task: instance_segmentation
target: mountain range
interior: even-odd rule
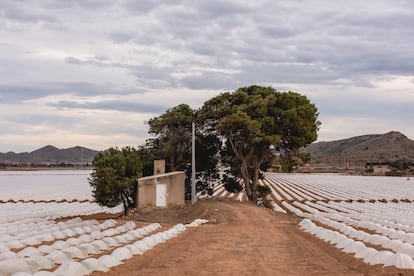
[[[87,163],[91,163],[98,151],[92,150],[84,147],[78,146],[70,148],[64,149],[58,149],[56,146],[48,145],[31,152],[15,153],[14,152],[0,153],[0,163],[36,163],[40,164],[45,163],[67,163],[76,164]]]
[[[323,164],[336,166],[351,165],[363,166],[367,163],[386,163],[403,159],[414,162],[414,141],[397,131],[393,131],[383,134],[364,135],[340,140],[325,142],[317,142],[310,145],[303,150],[311,154],[311,164]],[[31,152],[15,153],[14,152],[0,153],[0,163],[23,163],[50,164],[55,163],[84,164],[92,162],[98,151],[79,146],[65,149],[59,149],[53,145],[48,145]]]
[[[311,164],[318,164],[337,165],[341,166],[345,164],[352,165],[364,165],[367,163],[386,163],[404,159],[410,161],[414,161],[414,141],[409,139],[408,137],[401,133],[396,131],[393,131],[383,134],[364,135],[335,141],[323,142],[317,142],[310,145],[303,150],[309,153],[312,155]]]

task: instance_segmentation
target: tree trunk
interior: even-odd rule
[[[241,169],[241,173],[244,183],[247,196],[250,201],[257,203],[257,194],[256,196],[257,184],[258,167],[256,164],[259,163],[257,157],[255,157],[255,151],[254,147],[251,147],[248,154],[244,156],[236,147],[232,140],[230,134],[229,141],[233,151],[236,155],[242,162]],[[252,160],[255,164],[253,173],[253,178],[250,174],[249,170],[249,166]]]
[[[132,206],[132,203],[129,197],[125,191],[122,192],[124,199],[125,197],[128,207],[128,208]]]
[[[253,174],[251,183],[252,187],[252,192],[255,196],[255,200],[257,197],[257,188],[258,182],[259,170],[259,166],[256,161],[254,165],[253,166],[253,170],[252,174]]]
[[[250,176],[248,170],[248,164],[246,159],[242,160],[241,173],[243,180],[246,192],[247,195],[249,200],[254,201],[254,196],[251,189],[250,180]]]
[[[121,197],[124,209],[124,214],[126,217],[128,209],[128,208],[126,200],[124,197],[124,196],[121,192]]]
[[[246,192],[249,200],[255,202],[256,204],[257,198],[257,189],[259,174],[259,170],[261,163],[255,157],[252,161],[252,170],[253,171],[249,172],[249,164],[247,159],[243,160],[243,162],[241,168],[241,172],[245,186]]]
[[[170,171],[172,172],[176,170],[175,167],[175,161],[173,156],[171,154],[170,159]]]

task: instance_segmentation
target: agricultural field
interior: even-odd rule
[[[86,275],[96,271],[108,271],[113,267],[117,266],[136,255],[140,255],[160,244],[175,237],[187,229],[183,224],[177,224],[171,227],[162,226],[158,223],[142,223],[138,225],[132,221],[122,222],[111,219],[101,220],[91,219],[83,220],[78,216],[106,213],[117,213],[122,212],[122,207],[117,207],[110,209],[101,207],[94,203],[91,197],[91,192],[87,179],[89,172],[81,171],[35,171],[31,172],[0,172],[0,275]],[[75,217],[59,221],[55,219],[64,217]],[[187,227],[196,226],[201,221],[197,221]]]
[[[90,171],[35,171],[31,172],[0,172],[0,275],[86,275],[95,272],[109,272],[134,256],[141,255],[163,243],[180,235],[189,227],[196,226],[204,221],[196,221],[192,224],[162,224],[154,222],[149,223],[106,219],[81,219],[83,215],[122,212],[122,207],[110,209],[101,207],[93,202],[90,187],[87,181]],[[351,176],[328,174],[315,175],[311,174],[281,174],[267,173],[266,178],[259,183],[268,186],[272,189],[266,201],[277,212],[300,218],[299,227],[305,232],[310,233],[322,241],[329,243],[369,265],[378,265],[403,269],[414,269],[414,180],[405,178]],[[248,201],[244,192],[233,194],[226,191],[221,183],[216,182],[212,196],[231,198],[235,201]],[[216,215],[216,207],[209,210]],[[278,227],[278,222],[274,221],[273,227]]]
[[[88,182],[90,171],[86,170],[80,170],[44,171],[0,171],[0,223],[6,223],[18,220],[42,218],[57,219],[55,218],[95,214],[100,213],[118,213],[122,212],[122,207],[108,208],[99,206],[93,200],[91,188]]]
[[[331,174],[280,174],[268,173],[260,185],[268,185],[271,189],[271,193],[268,197],[271,207],[278,212],[294,214],[304,219],[300,222],[300,227],[305,231],[311,233],[321,239],[334,245],[339,249],[352,254],[366,263],[374,265],[394,266],[398,268],[409,269],[414,269],[414,179],[395,177],[352,176]],[[222,185],[217,185],[214,190],[214,196],[233,198],[242,201],[247,199],[243,193],[237,194],[231,194],[225,191]]]

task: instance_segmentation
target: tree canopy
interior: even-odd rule
[[[129,208],[137,206],[135,200],[137,179],[141,176],[142,166],[137,150],[130,147],[126,147],[121,150],[117,148],[110,148],[109,150],[100,152],[96,155],[93,162],[94,166],[94,169],[89,179],[89,182],[92,188],[93,197],[95,198],[96,202],[102,206],[114,207],[122,203],[124,207],[125,214]]]
[[[273,158],[278,157],[283,168],[289,171],[298,159],[306,160],[310,157],[299,150],[316,140],[319,125],[317,108],[305,96],[295,92],[280,92],[271,87],[253,86],[240,88],[233,92],[225,92],[205,102],[201,109],[195,111],[184,103],[169,109],[164,113],[148,121],[149,133],[154,136],[137,150],[129,147],[120,150],[112,148],[97,155],[94,161],[95,168],[89,180],[95,198],[99,204],[110,207],[123,203],[125,211],[135,204],[136,181],[142,175],[152,174],[152,162],[156,159],[166,159],[167,171],[183,170],[187,173],[186,188],[186,195],[191,194],[189,179],[191,174],[191,142],[192,122],[197,122],[196,135],[196,158],[197,176],[202,179],[199,189],[212,188],[202,182],[209,183],[218,178],[217,167],[219,159],[218,153],[221,149],[221,163],[231,166],[232,175],[242,177],[246,192],[250,200],[256,200],[258,180],[260,176],[260,170],[265,168]],[[229,189],[237,191],[241,188],[232,177],[226,177]]]
[[[181,104],[168,110],[160,116],[152,118],[148,121],[149,129],[149,133],[155,136],[155,138],[148,141],[152,146],[158,156],[165,158],[170,171],[184,170],[191,157],[191,127],[192,123],[195,119],[195,113],[187,104]]]
[[[316,140],[319,125],[317,108],[304,96],[295,92],[280,92],[271,87],[266,87],[254,85],[237,89],[236,91],[223,93],[205,102],[199,113],[199,117],[203,124],[205,133],[217,133],[224,138],[229,153],[236,159],[232,161],[232,166],[237,166],[245,185],[246,192],[250,200],[255,200],[260,167],[276,153],[283,159],[290,159],[301,156],[298,150]]]
[[[197,121],[197,113],[184,103],[169,109],[164,113],[157,117],[152,118],[148,122],[150,134],[154,135],[154,138],[148,139],[145,146],[141,147],[141,151],[157,159],[165,159],[168,171],[182,170],[186,172],[186,197],[188,198],[191,194],[190,175],[191,177],[191,150],[192,122]],[[218,159],[216,154],[219,150],[220,145],[220,141],[214,133],[203,133],[198,126],[196,129],[196,164],[197,176],[207,182],[218,177],[217,170]],[[208,188],[206,185],[198,185],[199,190]]]

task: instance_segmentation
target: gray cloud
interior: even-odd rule
[[[0,85],[0,101],[3,103],[18,103],[23,101],[36,99],[50,95],[69,94],[81,96],[93,96],[107,94],[122,94],[139,93],[140,89],[132,90],[123,89],[119,91],[113,88],[91,83],[81,82],[61,82],[57,83],[51,82],[50,83],[36,84]]]
[[[0,34],[2,38],[0,56],[0,104],[16,105],[47,96],[53,96],[54,104],[44,103],[47,108],[116,111],[145,114],[165,111],[164,106],[179,96],[184,99],[183,92],[201,96],[203,91],[226,91],[252,84],[280,84],[288,89],[298,87],[311,95],[317,94],[315,100],[326,116],[345,115],[381,117],[397,120],[398,116],[411,118],[410,106],[414,103],[412,82],[399,79],[414,77],[414,5],[412,1],[369,0],[365,1],[350,0],[345,3],[316,0],[294,1],[248,0],[212,1],[180,0],[167,1],[99,0],[49,1],[5,0],[0,2]],[[145,104],[113,100],[116,96],[143,94],[147,97],[145,103],[152,102],[148,98],[158,99],[155,91],[174,91],[161,103]],[[376,100],[360,100],[353,97],[342,97],[340,93],[351,93],[354,97],[353,90],[367,95],[376,93]],[[403,101],[386,102],[392,92],[392,85],[399,91],[408,90]],[[85,102],[67,99],[68,95],[85,98]],[[102,98],[97,104],[86,99],[97,96]],[[379,84],[380,80],[389,80],[389,84]],[[200,106],[205,98],[198,98]],[[74,122],[67,121],[69,128]],[[13,127],[7,126],[9,132]]]
[[[305,1],[300,5],[289,2],[260,1],[255,4],[239,1],[210,1],[206,2],[190,1],[172,1],[167,4],[161,1],[122,1],[118,2],[84,1],[58,1],[49,5],[57,12],[64,12],[67,17],[68,12],[74,10],[79,11],[89,8],[95,8],[97,12],[106,12],[115,7],[119,8],[117,12],[131,23],[138,23],[134,28],[122,28],[115,22],[106,35],[115,43],[152,46],[157,45],[163,48],[192,56],[191,64],[197,66],[208,66],[234,69],[242,72],[239,76],[244,80],[246,76],[261,76],[258,81],[278,81],[292,71],[299,72],[296,77],[303,82],[333,81],[339,78],[361,79],[361,74],[368,76],[379,74],[409,74],[413,73],[414,55],[411,49],[414,30],[406,27],[414,24],[413,10],[408,9],[411,4],[403,0],[392,6],[386,1],[381,1],[375,8],[352,1],[346,6],[333,6],[321,7],[319,1]],[[158,76],[166,86],[180,86],[176,79],[170,76],[174,69],[161,66],[126,64],[101,60],[82,57],[68,56],[64,61],[69,64],[90,65],[101,67],[123,67],[139,78],[148,69],[151,76]],[[57,21],[53,12],[45,13],[46,6],[29,4],[25,6],[6,1],[4,16],[15,20],[34,21]],[[286,74],[269,74],[282,69]],[[218,84],[212,83],[211,89],[216,89]],[[185,59],[174,63],[186,64]],[[185,86],[188,81],[186,77],[181,85]],[[211,57],[206,64],[203,57]],[[104,19],[98,14],[96,20]],[[296,79],[290,76],[287,81]],[[208,72],[205,78],[211,78]],[[198,87],[209,88],[202,85]]]
[[[232,90],[236,87],[244,86],[243,82],[234,78],[233,74],[226,74],[218,72],[203,72],[203,75],[195,75],[186,77],[180,80],[181,85],[188,88],[193,89],[201,89]]]
[[[129,102],[114,100],[111,101],[107,100],[105,101],[97,102],[93,102],[84,103],[73,101],[59,101],[55,103],[49,103],[48,105],[54,107],[68,109],[103,110],[112,110],[130,112],[138,112],[136,111],[147,113],[161,113],[166,110],[165,106],[154,104],[145,104],[141,103]]]
[[[39,22],[43,21],[50,22],[58,22],[58,20],[54,17],[49,14],[44,12],[45,11],[36,11],[36,12],[20,9],[16,7],[11,8],[11,7],[4,10],[3,11],[3,16],[9,20],[27,22]]]
[[[412,54],[406,52],[398,53],[399,49],[392,44],[386,45],[383,34],[386,27],[393,32],[406,29],[401,27],[413,20],[407,15],[399,17],[400,13],[396,10],[386,16],[384,21],[384,13],[368,16],[364,13],[358,14],[324,12],[312,14],[306,19],[282,15],[280,19],[277,13],[274,17],[257,15],[259,11],[264,12],[263,8],[254,8],[236,3],[193,3],[183,2],[179,5],[164,8],[154,6],[150,9],[158,19],[156,24],[143,26],[149,34],[126,32],[113,33],[112,38],[115,42],[142,42],[152,44],[160,43],[170,48],[200,56],[210,56],[211,66],[228,68],[229,63],[240,63],[234,68],[245,72],[239,75],[244,79],[246,75],[269,75],[269,63],[276,62],[282,63],[282,68],[291,65],[292,71],[297,71],[298,64],[309,64],[313,71],[309,74],[300,67],[298,77],[304,81],[311,79],[315,82],[345,78],[354,78],[359,74],[395,73],[402,74],[412,72]],[[325,71],[325,67],[329,69],[330,73],[316,74],[315,70]],[[276,9],[275,5],[270,4],[270,11]],[[361,30],[361,25],[370,28]],[[153,40],[147,39],[156,33]],[[282,6],[282,11],[290,9]],[[212,84],[212,89],[216,88],[217,84]],[[193,64],[197,64],[197,60],[192,60]],[[198,86],[206,88],[204,84]],[[255,66],[249,66],[253,62]],[[144,35],[146,40],[141,39]],[[391,23],[380,23],[386,21]],[[237,53],[236,57],[231,55]],[[167,83],[173,85],[172,81]]]

